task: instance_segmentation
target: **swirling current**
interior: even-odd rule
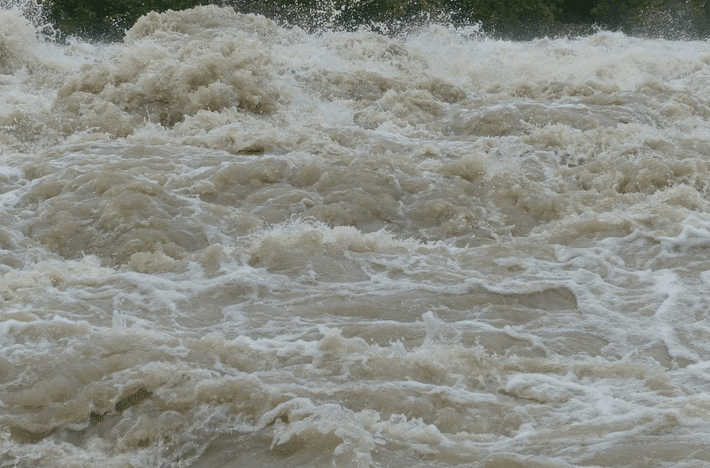
[[[697,467],[710,465],[710,51],[706,42],[636,38],[604,30],[585,37],[512,41],[489,38],[477,28],[430,24],[393,38],[369,31],[309,33],[225,8],[209,7],[144,15],[119,43],[97,44],[70,37],[64,44],[45,40],[19,10],[0,10],[0,467],[583,467]]]

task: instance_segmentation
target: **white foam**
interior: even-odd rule
[[[13,44],[6,76],[0,77],[0,342],[0,452],[38,464],[91,465],[96,458],[154,466],[302,465],[391,466],[489,464],[496,466],[642,466],[638,446],[659,466],[706,463],[708,319],[708,204],[707,57],[704,43],[649,40],[601,31],[588,37],[514,42],[491,40],[477,30],[432,25],[395,39],[367,31],[308,33],[214,6],[145,16],[122,43],[99,45],[72,38],[66,46],[37,40],[35,24],[3,9],[0,34]]]

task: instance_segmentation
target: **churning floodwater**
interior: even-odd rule
[[[602,31],[588,37],[514,42],[488,38],[477,29],[428,25],[396,39],[367,31],[309,33],[228,9],[205,7],[142,17],[121,43],[95,44],[72,38],[61,44],[44,39],[18,10],[0,10],[0,467],[578,467],[702,467],[710,465],[710,51],[707,43],[643,39]]]

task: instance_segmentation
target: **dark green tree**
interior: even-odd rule
[[[457,19],[480,22],[493,25],[507,25],[516,24],[522,21],[538,21],[546,23],[552,23],[563,14],[562,6],[565,0],[444,0],[443,5],[447,10],[452,12]]]
[[[598,0],[592,11],[595,20],[600,24],[620,29],[635,35],[662,36],[672,38],[707,37],[710,32],[708,26],[710,15],[710,0]]]
[[[107,1],[89,0],[50,0],[50,16],[54,23],[66,34],[84,34],[95,37],[111,39],[120,39],[125,29],[130,27],[142,16],[151,11],[180,10],[211,2],[199,0],[111,0]]]
[[[384,33],[396,33],[416,21],[429,19],[460,24],[482,23],[487,31],[504,37],[521,39],[546,35],[590,33],[593,23],[605,29],[619,29],[631,34],[663,36],[669,31],[682,32],[685,36],[706,37],[710,35],[710,0],[267,0],[44,0],[48,3],[53,23],[66,34],[82,33],[86,35],[114,40],[120,39],[125,29],[131,27],[139,17],[151,11],[181,10],[202,4],[213,3],[232,7],[239,12],[262,14],[281,23],[301,26],[308,30],[331,28],[352,30],[365,24]]]

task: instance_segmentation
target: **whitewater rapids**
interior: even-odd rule
[[[18,10],[0,10],[0,466],[5,467],[578,467],[697,467],[710,465],[710,129],[710,51],[706,42],[643,39],[602,31],[588,37],[514,42],[491,39],[478,29],[430,25],[393,39],[369,31],[309,33],[212,6],[142,17],[121,43],[94,44],[71,37],[64,45],[45,40]]]

